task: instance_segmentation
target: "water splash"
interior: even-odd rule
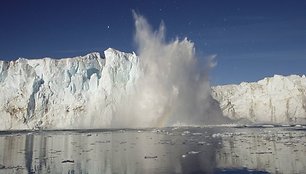
[[[212,123],[216,123],[221,117],[221,112],[218,104],[210,95],[211,90],[207,73],[210,68],[211,62],[201,68],[195,53],[194,43],[190,41],[186,38],[182,40],[176,39],[170,42],[166,41],[165,34],[165,24],[161,23],[159,29],[155,32],[144,17],[133,12],[136,30],[135,35],[135,42],[138,48],[137,52],[140,62],[140,74],[135,86],[135,93],[129,96],[123,107],[118,114],[123,115],[131,119],[121,119],[118,124],[125,123],[124,127],[133,125],[133,127],[153,127],[170,126],[175,124],[184,125],[200,125]]]

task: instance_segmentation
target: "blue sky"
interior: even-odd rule
[[[196,49],[200,58],[216,53],[218,65],[211,71],[211,79],[213,84],[239,83],[243,81],[256,81],[266,76],[277,74],[287,75],[292,74],[306,74],[306,1],[300,0],[291,1],[287,0],[198,0],[185,1],[175,0],[170,1],[158,0],[152,1],[140,0],[122,1],[114,0],[110,1],[76,0],[71,1],[53,0],[11,0],[0,2],[0,59],[5,60],[11,60],[21,57],[31,58],[52,57],[69,57],[86,54],[95,51],[102,52],[110,46],[122,51],[130,52],[136,49],[133,43],[134,24],[132,13],[132,9],[145,16],[154,28],[158,28],[161,19],[165,22],[167,29],[167,38],[170,40],[176,37],[182,38],[187,37],[195,43]]]

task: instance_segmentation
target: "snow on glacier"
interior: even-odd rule
[[[238,85],[226,85],[213,87],[212,94],[215,99],[219,102],[224,115],[234,120],[245,119],[253,122],[262,123],[293,123],[298,124],[306,122],[306,79],[304,75],[302,76],[294,75],[288,76],[274,75],[274,77],[268,77],[257,82],[249,83],[244,82]]]

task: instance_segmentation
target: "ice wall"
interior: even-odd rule
[[[219,101],[222,110],[224,115],[232,119],[237,120],[246,119],[253,122],[280,123],[296,123],[298,124],[306,122],[306,80],[305,76],[300,76],[296,75],[286,76],[276,75],[273,77],[268,77],[253,83],[242,83],[238,85],[226,85],[213,87],[213,92],[212,94],[215,99]]]
[[[98,53],[92,53],[82,57],[59,59],[54,59],[48,58],[32,60],[22,58],[15,61],[0,61],[0,130],[10,129],[57,128],[83,128],[110,127],[112,123],[112,118],[116,109],[116,103],[120,102],[121,98],[130,91],[137,78],[138,58],[135,54],[124,53],[110,48],[104,52],[105,58]]]
[[[196,78],[194,72],[188,73],[194,66],[193,44],[186,40],[177,41],[171,46],[176,48],[169,53],[165,49],[158,56],[167,55],[164,60],[144,60],[149,57],[139,57],[134,54],[124,53],[111,48],[107,49],[102,57],[99,53],[92,53],[82,57],[58,59],[45,58],[41,59],[27,59],[21,58],[15,61],[0,61],[0,130],[19,129],[34,129],[39,128],[48,129],[117,128],[127,127],[131,128],[146,127],[157,127],[170,126],[175,124],[186,125],[201,125],[216,122],[215,112],[221,116],[220,108],[210,95],[210,89],[208,81],[201,81],[202,79]],[[166,59],[175,59],[184,52],[183,57],[175,61]],[[188,51],[176,53],[177,49]],[[178,69],[186,66],[184,70]],[[189,60],[183,60],[183,58],[189,58]],[[169,69],[168,65],[173,66]]]

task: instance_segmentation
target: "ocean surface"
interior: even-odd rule
[[[64,173],[68,174],[123,173],[206,173],[241,173],[304,173],[306,169],[306,129],[302,126],[275,127],[271,126],[236,127],[217,127],[178,127],[151,129],[126,129],[104,130],[73,130],[39,131],[16,131],[0,132],[0,173]]]

